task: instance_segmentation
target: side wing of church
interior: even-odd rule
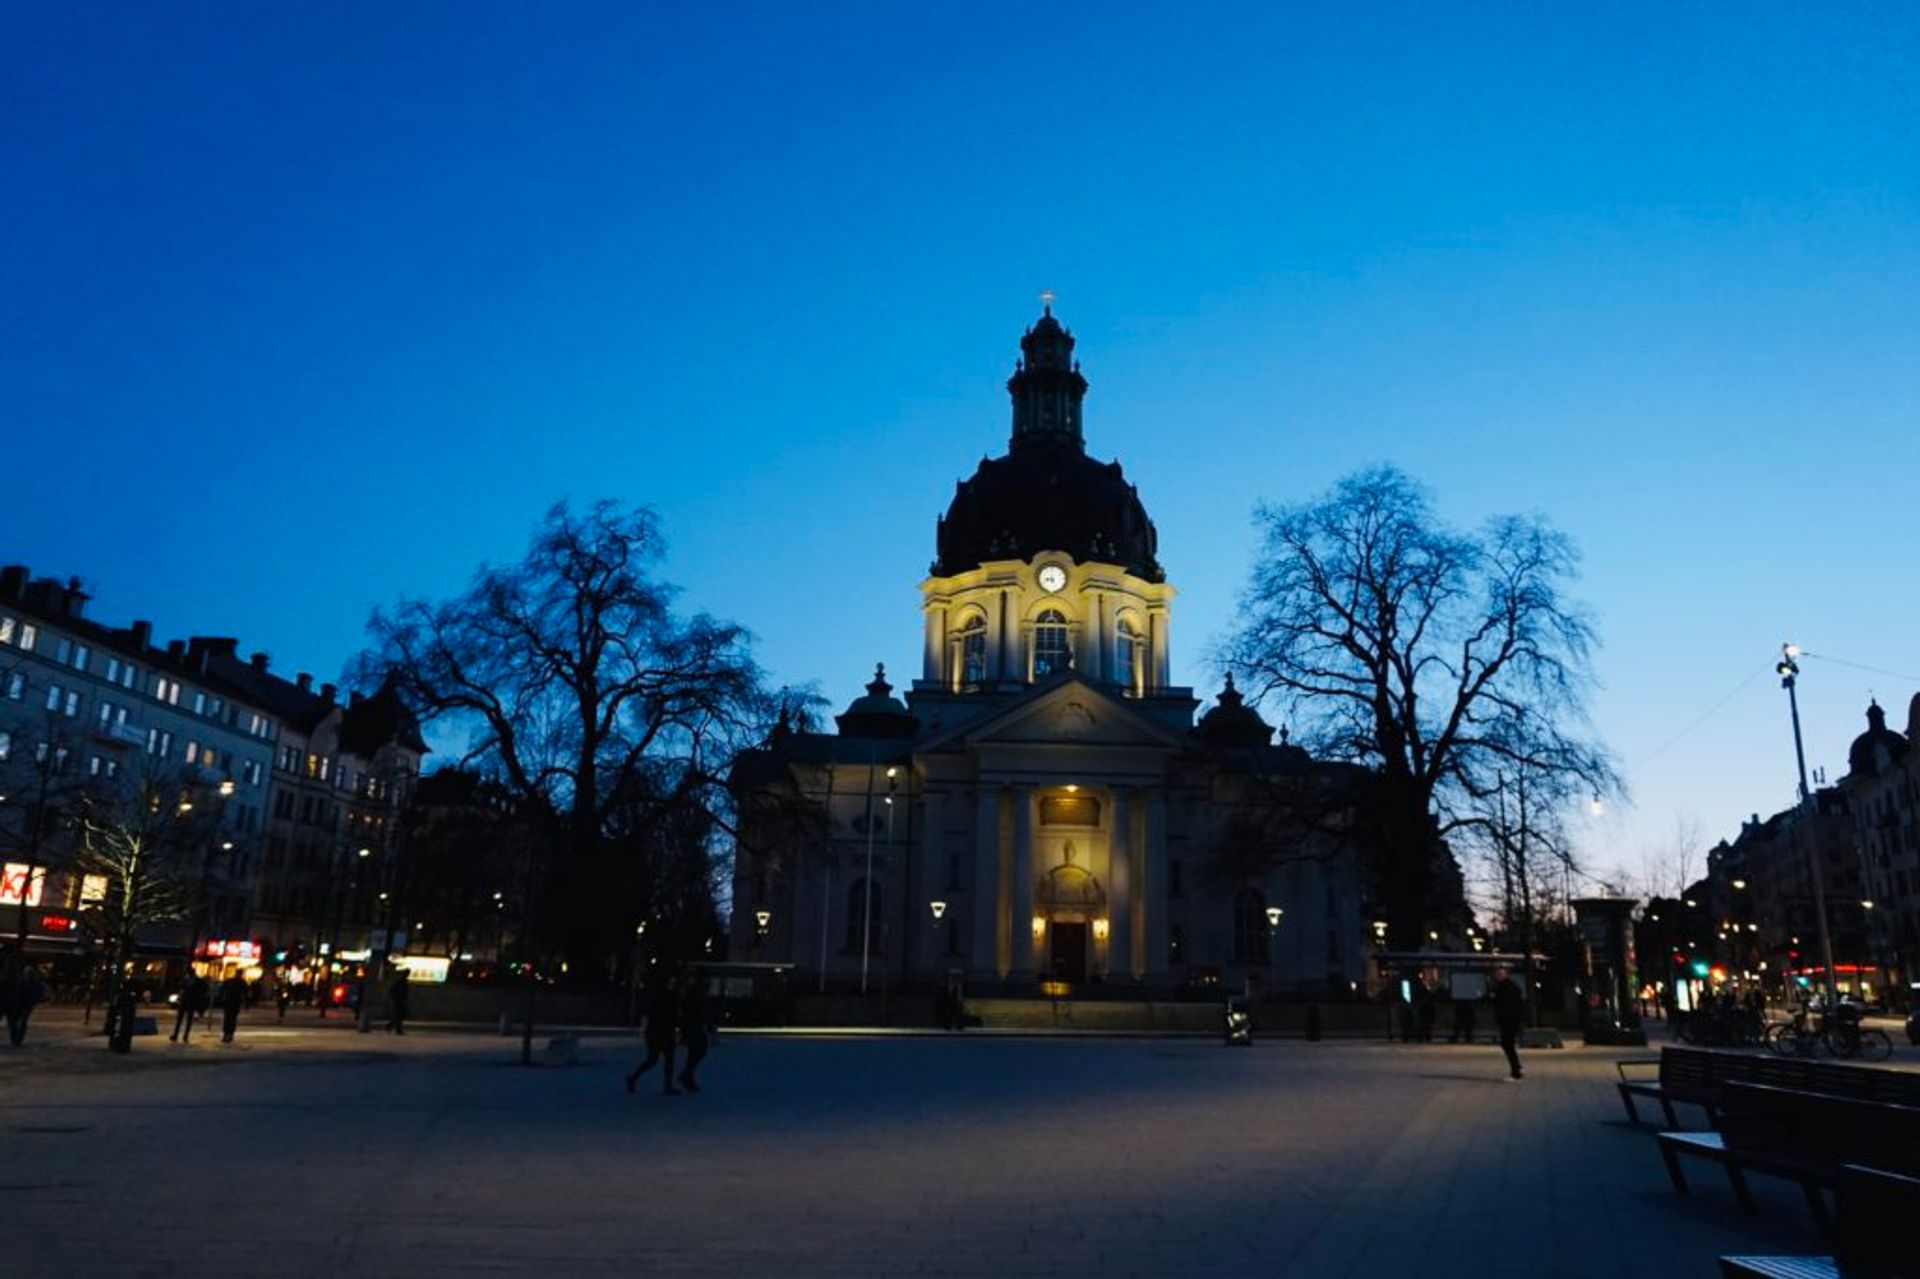
[[[1371,935],[1360,867],[1342,832],[1344,796],[1356,785],[1356,769],[1318,762],[1281,740],[1230,684],[1196,724],[1193,690],[1169,684],[1172,590],[1157,560],[1157,531],[1119,465],[1087,456],[1080,415],[1087,384],[1073,358],[1074,339],[1048,310],[1021,339],[1022,357],[1008,385],[1014,416],[1009,450],[960,483],[936,533],[936,557],[922,585],[924,642],[921,674],[901,700],[881,670],[828,734],[779,727],[763,749],[743,753],[733,775],[741,812],[731,941],[735,957],[794,964],[806,989],[927,989],[963,980],[969,993],[1026,993],[1048,980],[1076,990],[1154,993],[1254,979],[1275,989],[1332,995],[1367,989]]]

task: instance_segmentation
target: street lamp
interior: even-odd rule
[[[1747,885],[1747,881],[1742,878],[1735,878],[1730,881],[1733,889],[1737,891],[1742,891],[1746,889]]]
[[[943,920],[948,904],[943,900],[931,900],[929,905],[933,920],[937,923]]]
[[[1831,938],[1827,916],[1823,876],[1818,843],[1811,828],[1813,797],[1808,786],[1802,734],[1797,704],[1797,657],[1801,651],[1796,644],[1783,643],[1781,660],[1775,665],[1783,687],[1788,692],[1803,821],[1806,828],[1807,851],[1824,972],[1828,1007],[1838,1006],[1838,995]]]

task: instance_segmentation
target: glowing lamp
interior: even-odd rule
[[[1106,941],[1109,935],[1109,919],[1102,917],[1094,920],[1092,926],[1094,939],[1101,941]]]
[[[1033,937],[1037,940],[1044,935],[1046,927],[1046,920],[1044,916],[1036,915],[1031,919],[1031,929]]]
[[[1282,908],[1275,906],[1268,906],[1265,911],[1266,918],[1270,927],[1277,927],[1284,912]]]
[[[761,908],[756,910],[754,915],[757,925],[761,930],[765,930],[769,927],[771,918],[771,911],[765,908]]]
[[[935,922],[941,921],[946,913],[947,903],[943,900],[931,900],[929,905],[932,916]]]
[[[230,779],[225,779],[219,783],[218,790],[218,794],[223,798],[231,797],[235,791],[235,783]]]
[[[1747,886],[1747,881],[1742,878],[1736,878],[1730,881],[1733,888],[1737,891],[1744,890]]]

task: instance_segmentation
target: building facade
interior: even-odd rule
[[[0,865],[0,936],[52,952],[77,949],[88,939],[90,915],[105,887],[80,872],[77,816],[86,803],[102,810],[131,802],[142,786],[164,786],[203,814],[179,860],[190,904],[183,917],[141,934],[142,949],[163,956],[205,951],[208,942],[237,943],[251,956],[326,939],[364,947],[380,916],[378,888],[352,892],[394,872],[398,819],[426,748],[390,689],[336,706],[332,685],[315,692],[307,675],[289,681],[271,671],[264,652],[241,660],[234,639],[202,636],[156,645],[147,621],[116,628],[90,618],[79,581],[36,578],[23,566],[0,567]]]
[[[1169,681],[1174,590],[1158,561],[1157,531],[1120,465],[1087,456],[1081,417],[1087,384],[1073,356],[1074,339],[1048,311],[1021,339],[1022,356],[1009,383],[1013,425],[1008,450],[962,481],[936,529],[936,556],[921,586],[921,672],[901,699],[882,670],[827,733],[782,724],[764,749],[742,755],[733,777],[742,812],[733,894],[734,954],[793,964],[823,988],[919,987],[963,978],[971,989],[1029,990],[1045,979],[1071,987],[1153,991],[1251,979],[1289,990],[1353,993],[1367,986],[1371,938],[1362,874],[1341,830],[1340,799],[1355,771],[1314,761],[1275,735],[1230,684],[1197,723],[1194,692]]]

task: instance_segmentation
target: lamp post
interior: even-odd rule
[[[865,871],[862,898],[862,934],[861,993],[867,993],[871,951],[874,838],[876,825],[874,807],[873,769],[869,767]],[[891,844],[891,811],[895,801],[894,794],[897,788],[898,767],[891,765],[886,770],[888,793],[883,800],[889,811],[889,831]]]
[[[1827,915],[1822,866],[1818,843],[1810,824],[1814,813],[1812,794],[1808,785],[1801,728],[1797,705],[1798,645],[1783,643],[1781,660],[1776,664],[1776,673],[1780,675],[1782,686],[1788,693],[1799,787],[1801,812],[1806,833],[1808,861],[1812,883],[1817,926],[1825,977],[1827,1004],[1830,1009],[1838,1005],[1838,996],[1833,953]]]

